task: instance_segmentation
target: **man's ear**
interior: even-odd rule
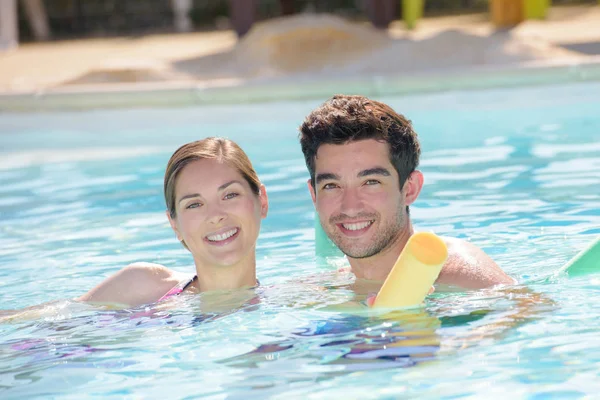
[[[405,203],[407,206],[412,204],[418,197],[422,188],[424,181],[423,175],[420,170],[415,170],[410,174],[403,187],[405,199]]]
[[[316,205],[316,193],[314,188],[312,184],[312,180],[309,178],[307,182],[307,183],[312,200],[314,205]]]
[[[260,187],[259,197],[261,209],[261,218],[265,219],[268,213],[269,205],[268,198],[265,186],[261,184]]]
[[[183,240],[177,228],[176,223],[172,217],[168,209],[166,212],[166,214],[168,219],[171,226],[171,227],[175,233],[178,241],[182,242]]]

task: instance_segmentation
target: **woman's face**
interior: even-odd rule
[[[262,218],[266,217],[268,209],[268,202],[264,186],[262,186],[259,197],[253,193],[248,183],[237,170],[224,163],[209,159],[195,160],[185,166],[178,176],[175,187],[175,201],[176,217],[172,219],[167,211],[170,223],[179,240],[183,240],[193,255],[196,262],[208,266],[232,266],[255,257],[255,247]]]

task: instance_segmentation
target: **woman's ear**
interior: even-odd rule
[[[405,203],[407,206],[411,205],[418,197],[423,186],[424,180],[423,174],[418,170],[414,170],[409,176],[404,184],[403,191],[404,189]]]
[[[168,219],[171,226],[171,227],[175,233],[178,241],[182,242],[183,240],[177,228],[177,226],[175,220],[172,218],[170,213],[168,209],[166,212],[166,214]]]
[[[261,211],[261,218],[266,218],[268,211],[269,205],[268,201],[268,197],[265,186],[261,183],[260,188],[259,196]]]

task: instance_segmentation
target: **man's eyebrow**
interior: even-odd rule
[[[321,173],[316,176],[316,182],[317,184],[325,180],[340,180],[340,177],[337,175],[333,173]]]
[[[374,167],[376,168],[371,168],[364,170],[360,171],[357,176],[359,177],[363,177],[373,175],[391,176],[391,174],[389,170],[385,168],[381,167]]]

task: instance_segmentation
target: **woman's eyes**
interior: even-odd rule
[[[241,194],[234,192],[230,192],[223,196],[223,200],[229,200],[237,197]],[[193,209],[201,207],[204,204],[200,202],[193,202],[185,206],[186,209]]]
[[[186,209],[190,209],[199,208],[202,204],[198,202],[193,202],[195,203],[191,203],[186,206]]]

